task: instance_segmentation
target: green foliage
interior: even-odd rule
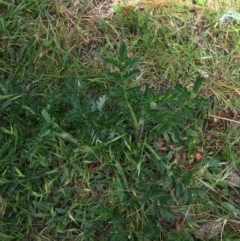
[[[211,175],[218,175],[222,169],[222,158],[213,158],[207,152],[202,162],[194,163],[193,158],[202,143],[204,119],[211,105],[210,100],[199,95],[204,79],[199,75],[188,88],[183,84],[183,64],[188,63],[189,72],[196,76],[201,72],[202,66],[191,69],[192,63],[201,62],[191,46],[185,51],[186,44],[190,42],[184,37],[178,37],[188,28],[182,28],[181,16],[176,20],[180,27],[177,32],[164,24],[157,30],[153,27],[158,25],[159,19],[153,25],[145,12],[130,8],[126,15],[125,9],[119,8],[117,18],[122,20],[108,28],[107,45],[99,39],[86,44],[85,33],[77,24],[72,24],[76,19],[64,15],[63,9],[58,2],[24,0],[20,1],[1,2],[2,17],[0,27],[2,34],[0,50],[1,59],[0,64],[0,166],[2,171],[0,181],[0,240],[188,240],[193,240],[190,234],[173,230],[184,215],[184,222],[192,221],[192,216],[188,217],[187,212],[193,208],[193,213],[202,211],[197,210],[206,197],[206,191],[198,180],[200,174],[207,165],[203,182],[207,187]],[[171,85],[160,93],[155,89],[147,87],[144,91],[135,79],[139,79],[146,60],[151,59],[160,65],[165,61],[171,65],[164,74],[168,80],[180,79],[178,83]],[[110,52],[115,49],[116,35],[112,40],[110,31],[119,34],[126,40],[119,45],[117,56],[107,55],[104,60],[96,58],[99,45],[104,45],[104,54],[110,48]],[[222,203],[221,212],[225,212],[234,217],[239,213],[236,203],[228,198]],[[231,134],[223,151],[230,153],[229,149],[237,148],[237,131]],[[82,63],[88,46],[91,63]],[[129,53],[137,51],[144,63]],[[143,73],[145,79],[151,81],[150,73]],[[159,49],[167,51],[159,57]],[[132,42],[129,52],[126,42]],[[155,74],[162,78],[163,74],[159,72]],[[65,6],[71,6],[70,0]],[[219,184],[219,175],[215,181]],[[237,163],[235,156],[231,158]]]
[[[207,2],[207,0],[197,0],[196,3],[200,6],[204,6]]]
[[[161,138],[169,145],[188,145],[186,139],[190,130],[194,130],[197,118],[204,113],[209,104],[205,99],[197,95],[201,79],[197,78],[192,91],[178,84],[161,95],[149,88],[143,93],[138,85],[132,83],[139,74],[139,59],[135,57],[129,57],[126,44],[121,42],[117,58],[111,57],[104,58],[106,62],[113,67],[103,78],[107,80],[105,89],[101,87],[101,95],[94,93],[92,85],[83,80],[79,82],[74,78],[65,81],[60,88],[60,92],[56,95],[49,93],[27,93],[11,81],[7,80],[1,84],[1,102],[2,136],[3,144],[1,154],[1,166],[3,173],[1,180],[1,190],[7,203],[6,213],[2,221],[4,235],[10,235],[14,233],[10,226],[17,227],[16,231],[18,239],[22,238],[18,234],[34,235],[33,224],[39,222],[57,231],[55,238],[69,228],[76,226],[70,233],[80,230],[83,236],[95,240],[97,236],[103,237],[107,235],[108,240],[124,240],[129,235],[156,238],[163,230],[158,226],[149,224],[150,220],[174,221],[175,215],[170,206],[190,203],[198,196],[190,186],[191,174],[173,164],[174,149],[166,153],[162,153],[153,145],[156,139]],[[79,190],[88,190],[93,196],[101,194],[96,200],[86,194],[85,199],[79,200],[73,195],[78,189],[75,183],[75,179],[81,179],[87,186]],[[141,210],[144,214],[138,222],[133,210]],[[90,172],[89,166],[90,164],[99,166],[96,174]],[[7,151],[10,144],[14,147],[10,153]],[[22,220],[27,220],[27,225],[21,226]],[[126,232],[126,227],[131,228]]]
[[[174,231],[172,231],[168,233],[167,238],[166,240],[169,241],[192,241],[194,240],[192,236],[190,234],[186,233],[177,233]]]
[[[85,220],[81,225],[81,229],[85,236],[95,237],[91,232],[96,227],[102,229],[94,235],[104,235],[100,233],[107,227],[108,237],[119,239],[130,232],[123,231],[123,226],[127,226],[129,221],[125,218],[135,209],[144,207],[145,217],[141,222],[160,219],[173,222],[175,216],[169,206],[187,203],[192,201],[191,188],[188,186],[192,176],[171,164],[174,150],[164,154],[159,152],[153,145],[154,139],[162,137],[169,143],[178,143],[186,137],[188,131],[184,128],[188,122],[191,129],[198,115],[199,106],[204,110],[206,101],[199,97],[193,92],[178,84],[174,89],[167,91],[161,95],[148,88],[143,94],[138,86],[131,83],[140,73],[138,67],[139,59],[135,57],[128,57],[127,46],[123,42],[119,48],[118,58],[108,57],[104,60],[113,67],[112,71],[106,74],[106,78],[109,82],[107,90],[102,87],[102,95],[97,95],[92,91],[93,87],[85,81],[78,82],[74,77],[64,82],[61,88],[61,94],[56,95],[25,92],[20,86],[21,82],[10,80],[1,83],[1,117],[4,124],[2,128],[2,138],[1,165],[3,172],[2,178],[1,192],[5,194],[4,199],[9,200],[6,210],[8,214],[3,216],[4,235],[14,235],[20,239],[20,233],[31,233],[34,218],[54,229],[58,229],[60,233],[74,223],[80,225],[84,214]],[[74,186],[66,184],[83,175],[81,169],[86,173],[91,192],[104,192],[103,186],[112,186],[107,197],[101,198],[93,206],[79,202],[73,198]],[[86,163],[92,163],[95,158],[100,160],[101,165],[105,166],[107,172],[92,177],[88,171]],[[157,226],[152,226],[151,237],[154,238],[162,230]],[[19,224],[24,217],[28,220],[28,224],[24,227]],[[87,209],[82,215],[78,210],[79,205]],[[8,229],[10,224],[18,225],[19,229]],[[142,235],[149,236],[147,224]],[[10,144],[14,147],[11,153],[6,152]],[[70,171],[77,165],[80,173]],[[132,152],[121,151],[123,146],[127,147]],[[74,149],[72,156],[66,156],[70,149]],[[136,226],[131,232],[135,233],[140,227]],[[54,159],[61,161],[61,167]],[[108,172],[113,172],[112,177],[108,176]],[[13,204],[20,201],[22,206]],[[136,196],[132,195],[132,189]],[[111,206],[107,204],[110,200]]]

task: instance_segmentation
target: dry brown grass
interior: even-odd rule
[[[154,7],[161,6],[165,6],[173,4],[189,5],[193,5],[192,4],[193,1],[179,0],[114,0],[113,2],[122,4],[127,5],[134,5],[147,6]],[[224,1],[226,0],[208,0],[206,3],[206,7],[209,9],[221,9],[225,7],[236,7],[236,9],[239,5],[240,4],[238,0]]]
[[[117,3],[121,2],[120,3],[120,4],[129,5],[139,5],[137,4],[144,6],[158,6],[171,4],[175,1],[171,0],[124,0],[120,1],[114,1]]]

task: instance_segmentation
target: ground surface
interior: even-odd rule
[[[239,39],[240,23],[234,20],[224,24],[219,21],[220,17],[232,8],[239,10],[240,2],[210,1],[181,1],[177,2],[159,1],[146,1],[138,5],[130,3],[123,6],[107,1],[67,1],[40,2],[25,0],[0,3],[2,15],[0,25],[0,136],[0,166],[2,173],[0,180],[0,240],[7,240],[203,240],[239,240],[240,220],[240,171],[239,167],[240,157],[240,44]]]

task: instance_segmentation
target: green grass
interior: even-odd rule
[[[0,240],[169,240],[239,240],[240,219],[239,196],[240,177],[239,162],[240,155],[239,124],[239,64],[240,58],[239,35],[240,25],[236,22],[220,25],[218,20],[224,10],[208,10],[203,8],[195,12],[187,8],[167,8],[155,10],[153,15],[147,10],[132,10],[127,14],[119,12],[112,17],[104,19],[95,19],[87,13],[94,7],[94,0],[74,7],[70,1],[38,1],[0,1],[1,16],[0,21],[0,145],[0,165],[2,174],[0,180]],[[201,153],[203,159],[197,160],[196,153]]]

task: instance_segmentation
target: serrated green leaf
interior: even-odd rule
[[[140,63],[140,59],[137,57],[130,57],[132,58],[128,58],[125,63],[125,69],[130,69]]]
[[[112,72],[110,72],[106,74],[105,77],[106,79],[112,82],[117,82],[121,81],[121,75],[118,73]]]
[[[219,160],[215,158],[212,159],[208,162],[208,166],[211,167],[215,167],[219,166]]]
[[[187,88],[180,84],[176,84],[175,88],[176,92],[175,95],[175,99],[178,101],[182,101],[182,102],[189,99],[190,97],[190,93]]]
[[[121,64],[115,59],[111,57],[105,57],[104,60],[104,62],[113,66],[119,69],[121,68]]]
[[[197,93],[199,91],[202,84],[204,80],[205,79],[201,76],[198,76],[195,80],[194,84],[192,90],[193,88],[193,92]]]
[[[196,117],[196,113],[194,109],[188,106],[183,106],[183,110],[186,115],[186,119],[187,118],[190,120],[194,120]]]
[[[122,62],[126,61],[127,57],[127,47],[126,43],[122,42],[121,43],[119,47],[119,58],[120,62],[124,63]]]
[[[102,110],[108,98],[104,95],[102,97],[101,95],[96,103],[96,107],[100,112]]]
[[[169,209],[171,208],[165,207],[160,207],[160,212],[162,216],[165,220],[170,221],[174,220],[175,216],[171,210]]]
[[[186,233],[185,232],[181,233],[175,231],[171,231],[167,233],[167,237],[166,241],[192,241],[194,240],[192,236],[190,234]]]
[[[128,81],[136,79],[140,74],[141,72],[137,69],[133,69],[135,70],[130,71],[123,76],[123,80],[124,82],[128,82]]]

